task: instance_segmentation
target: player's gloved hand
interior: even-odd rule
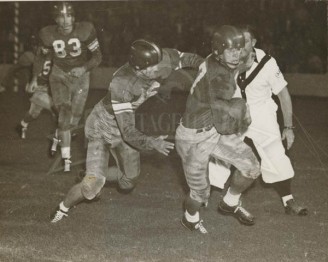
[[[30,83],[27,84],[25,88],[25,91],[29,93],[34,93],[38,86],[37,82],[37,78],[33,77]]]
[[[77,67],[72,69],[69,73],[71,76],[76,77],[78,78],[82,76],[86,71],[85,67],[81,66],[83,67]]]
[[[292,146],[294,142],[295,138],[294,132],[293,129],[289,128],[284,128],[283,132],[282,133],[282,140],[285,140],[286,138],[287,144],[287,150],[289,150]]]
[[[160,136],[154,140],[153,141],[152,145],[154,149],[158,151],[160,153],[166,156],[169,154],[170,150],[172,150],[174,147],[174,143],[166,141],[164,140],[169,136],[167,135],[165,136]]]

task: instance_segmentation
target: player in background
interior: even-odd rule
[[[95,28],[90,22],[75,22],[75,13],[71,2],[55,2],[53,8],[53,13],[56,25],[47,26],[41,29],[39,33],[40,43],[40,48],[36,59],[42,61],[42,57],[46,55],[51,54],[53,58],[53,67],[49,79],[50,86],[54,104],[58,111],[58,137],[55,137],[54,144],[60,142],[61,150],[61,155],[64,160],[64,172],[70,171],[71,157],[71,129],[77,126],[81,118],[83,112],[89,89],[90,77],[90,70],[99,65],[102,59],[102,55],[100,50]],[[33,78],[30,84],[32,89],[37,85],[37,77],[42,69],[42,64],[37,62],[34,65]],[[52,146],[52,150],[56,147]]]
[[[204,226],[199,212],[202,205],[207,205],[210,194],[210,186],[208,172],[210,157],[222,160],[229,165],[233,165],[236,169],[231,180],[230,186],[223,198],[219,203],[219,211],[224,214],[234,216],[241,223],[245,225],[254,225],[254,216],[241,206],[240,198],[242,193],[247,189],[260,174],[259,164],[251,148],[240,139],[240,133],[246,130],[250,122],[249,112],[245,101],[241,98],[234,98],[236,87],[235,77],[239,69],[241,51],[245,43],[243,34],[233,26],[224,25],[215,31],[212,40],[212,52],[201,65],[197,76],[191,88],[186,105],[186,109],[176,133],[176,147],[182,161],[186,181],[191,191],[186,197],[184,203],[185,212],[181,221],[182,225],[191,230],[195,230],[204,234],[208,232]]]
[[[28,83],[26,87],[26,91],[33,94],[30,99],[31,104],[29,110],[21,121],[18,127],[21,138],[24,139],[26,138],[26,134],[29,123],[37,119],[43,109],[49,110],[57,123],[57,113],[53,105],[52,99],[49,93],[50,92],[49,87],[49,76],[51,69],[52,63],[51,59],[45,59],[42,70],[37,79],[37,87],[32,89]],[[31,65],[31,71],[32,69],[32,63]]]
[[[55,213],[51,215],[51,222],[57,222],[67,215],[70,208],[85,199],[94,199],[100,192],[105,183],[106,179],[117,183],[119,191],[123,193],[129,193],[135,188],[140,172],[140,151],[146,151],[155,150],[160,153],[167,156],[174,147],[173,143],[166,141],[167,135],[161,135],[157,137],[148,136],[136,128],[135,121],[135,110],[150,97],[160,92],[162,82],[169,78],[172,72],[181,68],[198,68],[204,59],[195,54],[182,53],[174,49],[162,48],[157,44],[143,39],[139,39],[132,43],[129,56],[129,61],[114,73],[107,95],[96,105],[86,120],[85,132],[88,142],[86,165],[86,174],[82,181],[71,188],[63,201],[59,205]],[[116,162],[116,167],[108,168],[110,153],[114,158]]]

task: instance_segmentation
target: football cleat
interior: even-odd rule
[[[208,232],[204,226],[203,225],[203,220],[201,220],[197,222],[193,223],[194,222],[189,222],[185,217],[184,215],[180,222],[183,226],[191,231],[198,231],[203,234],[207,234]]]
[[[294,199],[291,199],[286,202],[287,205],[285,207],[285,213],[288,214],[301,216],[305,216],[309,213],[308,212],[307,208],[300,206],[296,203]]]
[[[67,159],[64,159],[64,172],[69,172],[70,171],[70,167],[71,161],[69,158],[65,158]]]
[[[51,223],[55,223],[63,219],[63,218],[68,216],[68,212],[66,212],[60,209],[59,205],[56,210],[50,215]]]
[[[230,206],[227,204],[222,200],[219,203],[218,210],[221,214],[225,215],[229,215],[235,217],[241,224],[245,225],[250,226],[255,224],[255,219],[253,215],[249,213],[246,209],[241,206],[241,202],[240,201],[239,205],[234,206]]]

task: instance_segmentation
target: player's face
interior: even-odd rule
[[[63,34],[68,34],[72,32],[73,28],[74,21],[74,17],[73,15],[68,13],[63,13],[65,14],[61,14],[56,17],[56,22],[59,27],[59,28]]]
[[[239,65],[240,61],[241,51],[243,49],[237,48],[226,48],[223,53],[220,57],[223,63],[227,65],[229,68],[234,69]]]
[[[157,65],[151,66],[144,69],[138,71],[142,74],[142,75],[150,79],[155,79],[157,76],[157,72],[159,71],[158,64]]]

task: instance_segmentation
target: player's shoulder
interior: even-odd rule
[[[76,23],[75,24],[75,31],[79,37],[83,38],[81,39],[86,39],[95,32],[95,30],[94,25],[90,22],[78,22]]]
[[[113,77],[111,83],[111,90],[114,92],[122,91],[131,92],[132,94],[135,85],[138,81],[138,77],[137,76],[132,69],[128,64],[125,64],[116,71],[113,75]]]

